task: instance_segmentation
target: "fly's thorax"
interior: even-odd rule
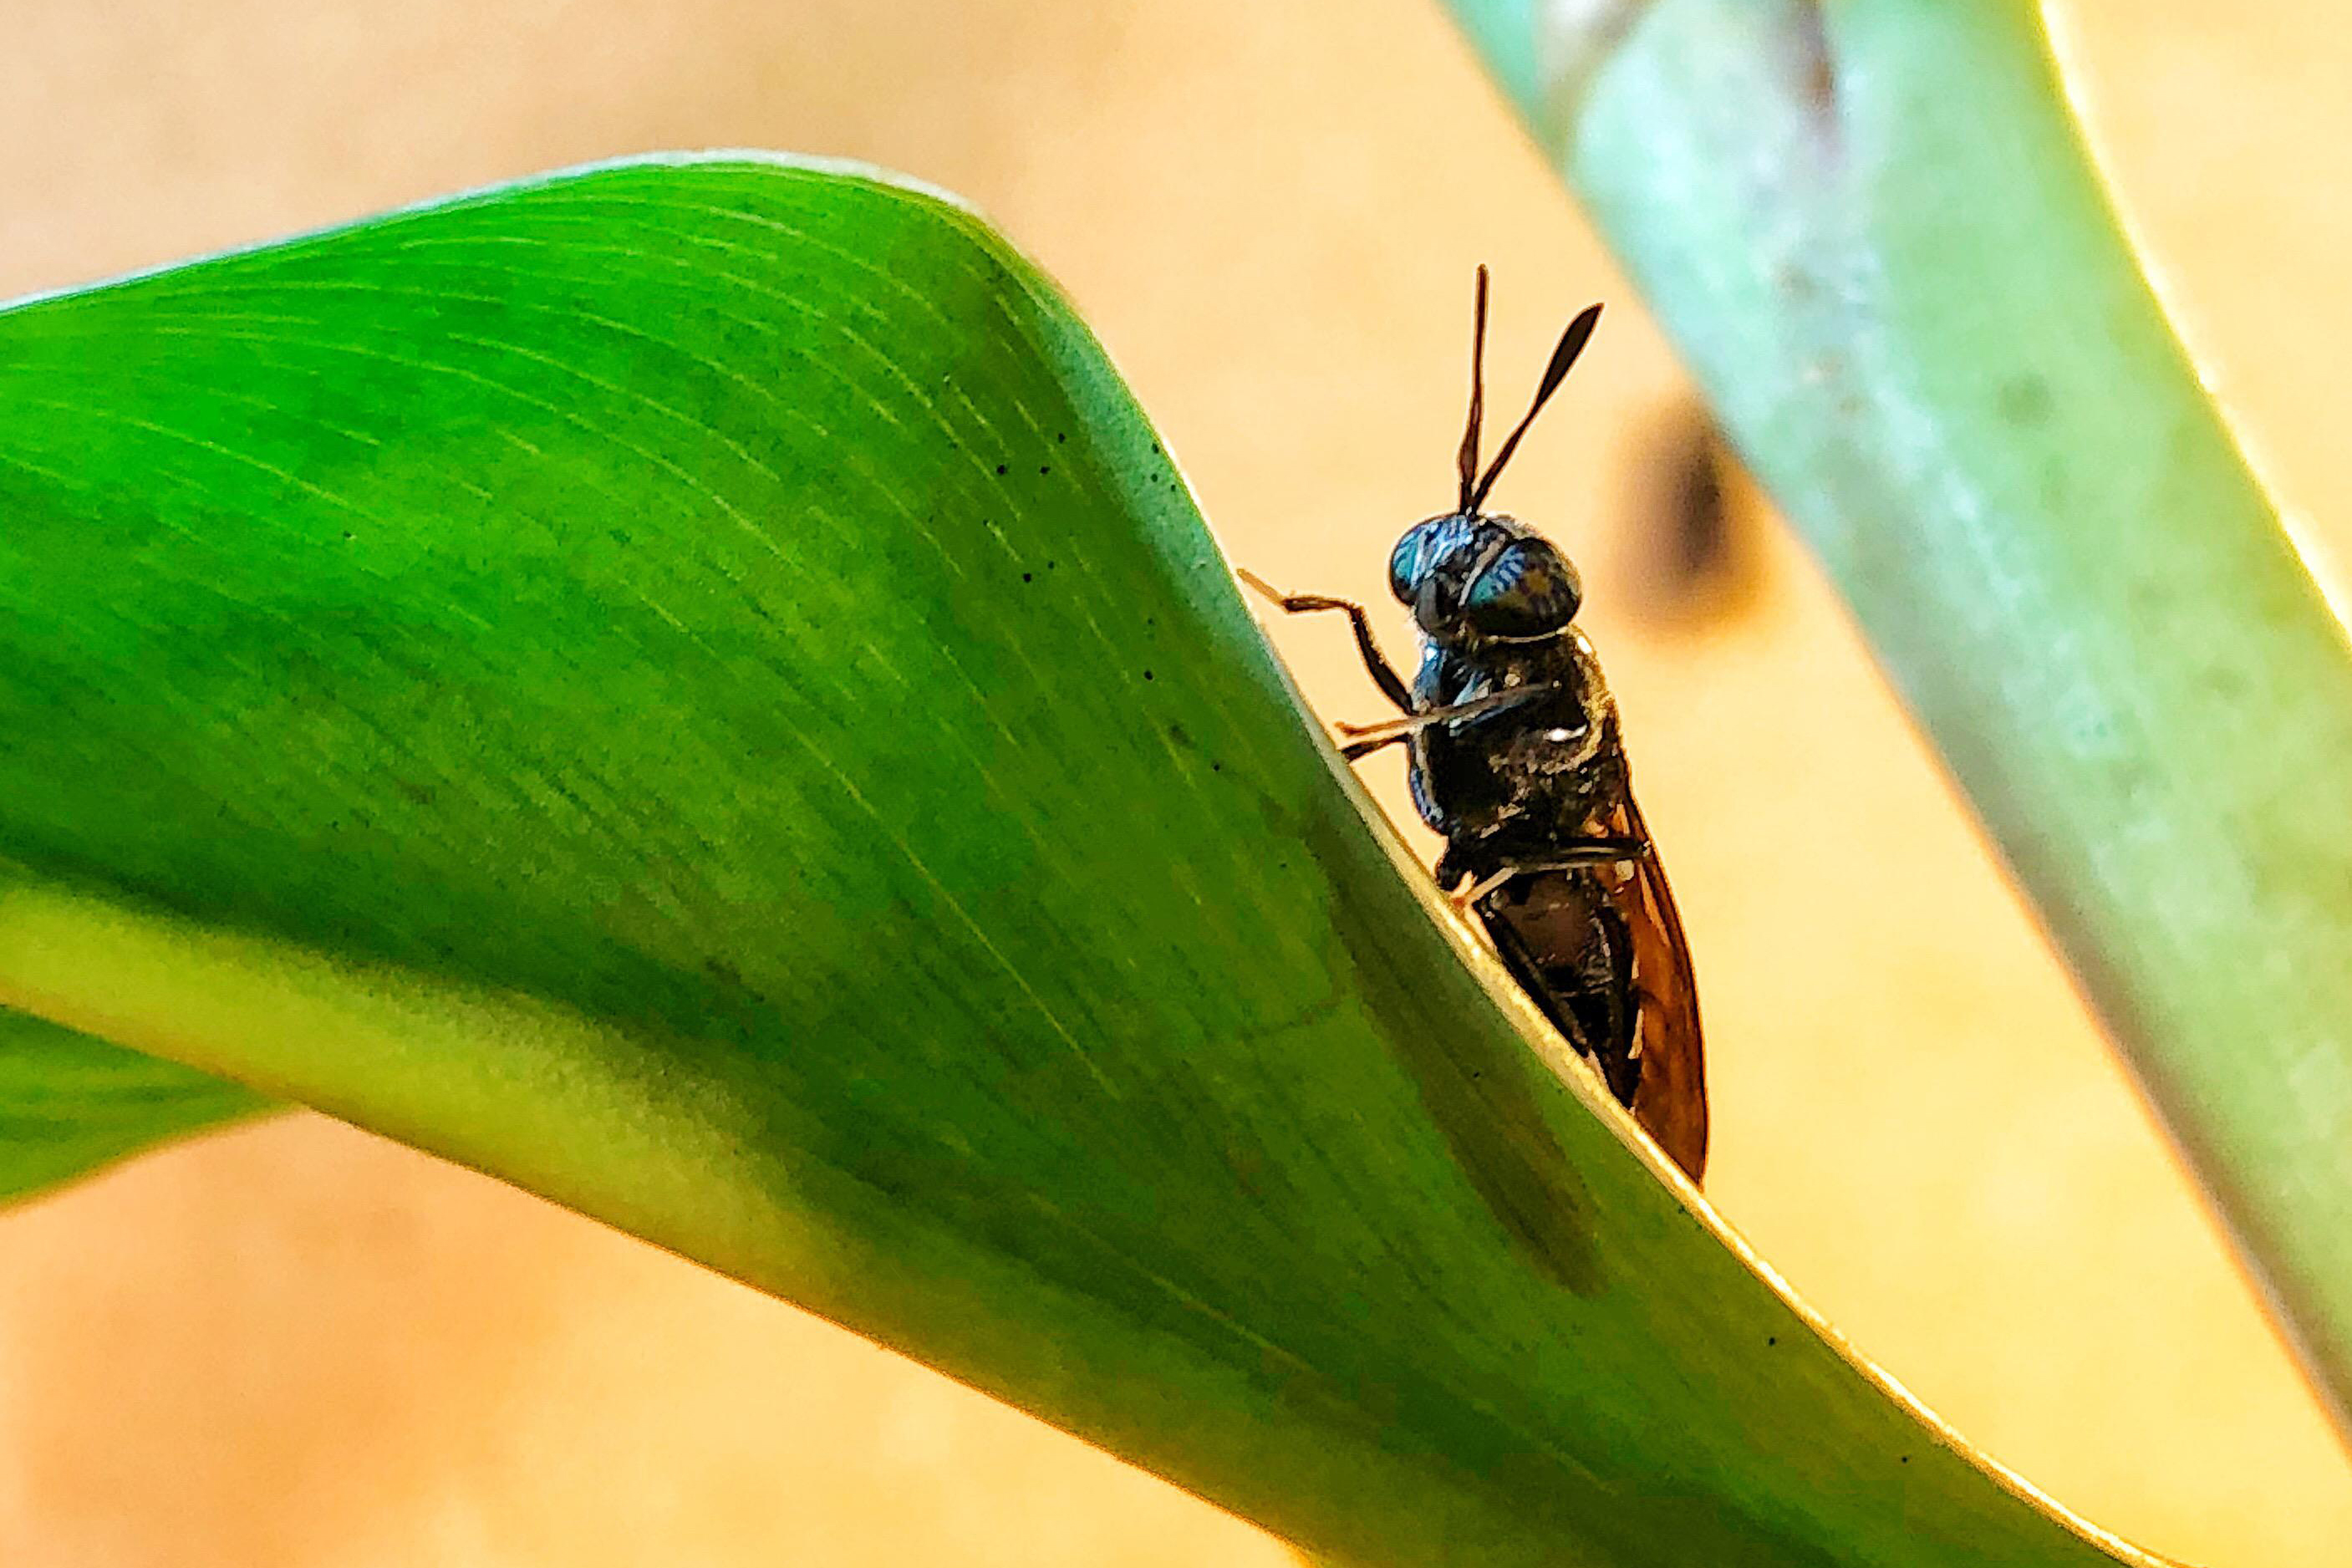
[[[1546,642],[1465,648],[1432,645],[1415,686],[1416,702],[1426,710],[1472,702],[1505,690],[1539,685],[1552,689],[1547,696],[1428,728],[1412,739],[1411,771],[1415,802],[1423,818],[1462,849],[1482,844],[1479,858],[1528,851],[1554,839],[1591,832],[1624,799],[1626,783],[1612,704],[1586,640],[1572,631]]]

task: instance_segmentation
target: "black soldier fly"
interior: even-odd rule
[[[1410,687],[1380,651],[1362,605],[1325,595],[1284,595],[1245,571],[1243,579],[1289,612],[1343,611],[1372,681],[1406,717],[1370,726],[1339,725],[1350,761],[1398,742],[1409,747],[1412,794],[1422,818],[1447,839],[1434,876],[1461,906],[1475,910],[1508,970],[1571,1046],[1595,1063],[1612,1093],[1695,1182],[1703,1174],[1707,1138],[1702,1040],[1689,953],[1674,899],[1630,785],[1615,704],[1590,642],[1573,622],[1582,599],[1579,574],[1563,553],[1528,527],[1481,507],[1518,443],[1589,342],[1601,310],[1594,304],[1569,324],[1525,415],[1482,472],[1479,468],[1487,273],[1477,271],[1470,399],[1455,510],[1413,524],[1391,552],[1390,588],[1414,614],[1423,654]]]

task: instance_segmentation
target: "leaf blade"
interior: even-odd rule
[[[1480,954],[1308,730],[1173,470],[1096,344],[1035,273],[958,208],[840,171],[728,162],[625,165],[526,186],[0,315],[0,461],[20,479],[1,703],[26,748],[0,755],[0,999],[326,1110],[542,1192],[908,1349],[1343,1561],[2098,1563],[2103,1549],[1979,1470],[1771,1290]],[[117,564],[101,600],[77,574],[97,538]]]
[[[21,1200],[167,1142],[267,1112],[272,1103],[234,1083],[64,1028],[26,1014],[0,1009],[0,1201]]]

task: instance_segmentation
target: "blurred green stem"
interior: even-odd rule
[[[1629,268],[1753,465],[1835,577],[1918,720],[1930,732],[2275,1298],[2341,1424],[2352,1376],[2352,858],[2342,781],[2352,776],[2352,649],[2166,321],[2123,237],[2068,108],[2037,6],[2023,0],[1656,0],[1644,5],[1454,0],[1464,24]]]

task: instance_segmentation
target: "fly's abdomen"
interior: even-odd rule
[[[1556,869],[1515,877],[1478,900],[1477,910],[1508,970],[1565,1037],[1598,1065],[1616,1099],[1630,1106],[1639,1081],[1640,1064],[1635,1053],[1636,1001],[1630,933],[1613,898],[1591,871]]]

